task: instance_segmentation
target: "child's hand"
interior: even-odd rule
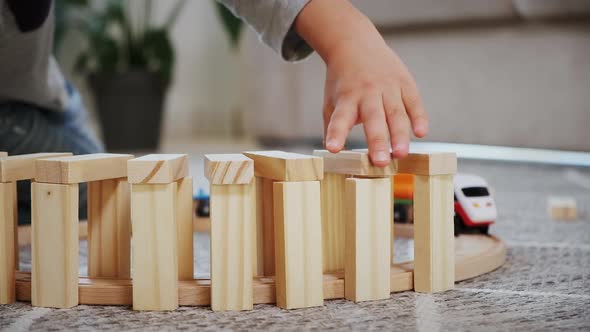
[[[343,149],[347,136],[354,125],[362,123],[367,141],[372,162],[377,166],[386,166],[391,160],[390,150],[393,149],[393,157],[407,156],[411,129],[417,137],[424,137],[428,130],[428,121],[414,79],[399,58],[386,44],[372,24],[346,1],[340,0],[312,0],[300,14],[297,23],[297,30],[323,58],[327,66],[327,73],[323,114],[324,122],[325,145],[328,150],[335,153]]]

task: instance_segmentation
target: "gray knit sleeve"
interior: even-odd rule
[[[293,24],[298,14],[310,0],[218,0],[233,12],[237,16],[241,18],[253,28],[258,34],[261,40],[268,45],[283,57],[286,61],[296,61],[304,58],[313,52],[312,48],[294,31]]]

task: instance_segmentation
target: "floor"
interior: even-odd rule
[[[0,307],[0,330],[12,331],[29,330],[37,331],[58,330],[133,330],[150,331],[173,330],[254,330],[389,330],[394,329],[428,331],[451,330],[465,331],[526,330],[590,330],[590,169],[547,165],[485,161],[460,160],[460,172],[478,174],[485,177],[494,189],[499,213],[498,223],[491,228],[491,232],[504,240],[508,246],[508,259],[505,265],[492,273],[458,283],[455,290],[432,295],[409,292],[395,293],[387,300],[356,304],[343,300],[327,300],[324,307],[295,310],[283,310],[271,305],[256,305],[254,311],[215,313],[205,307],[183,307],[173,312],[133,312],[129,307],[81,306],[68,310],[33,308],[26,302]],[[579,220],[570,222],[553,221],[547,217],[546,202],[549,195],[568,195],[576,198],[581,216]],[[208,276],[208,236],[195,235],[197,276]],[[396,261],[412,256],[412,240],[396,242]],[[23,247],[21,269],[27,269],[28,250]],[[81,273],[85,273],[85,267],[81,266]]]

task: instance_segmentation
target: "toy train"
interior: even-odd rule
[[[478,232],[482,234],[488,234],[490,225],[494,223],[497,217],[497,212],[496,205],[489,189],[489,186],[485,180],[479,176],[464,174],[456,174],[454,178],[454,207],[455,211],[454,222],[454,229],[455,235],[466,233]],[[395,176],[394,197],[394,221],[397,223],[413,223],[413,175],[409,174],[399,174]]]

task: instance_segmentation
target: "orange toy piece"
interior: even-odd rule
[[[396,199],[413,200],[414,186],[414,175],[412,174],[401,173],[394,175],[393,197]]]

